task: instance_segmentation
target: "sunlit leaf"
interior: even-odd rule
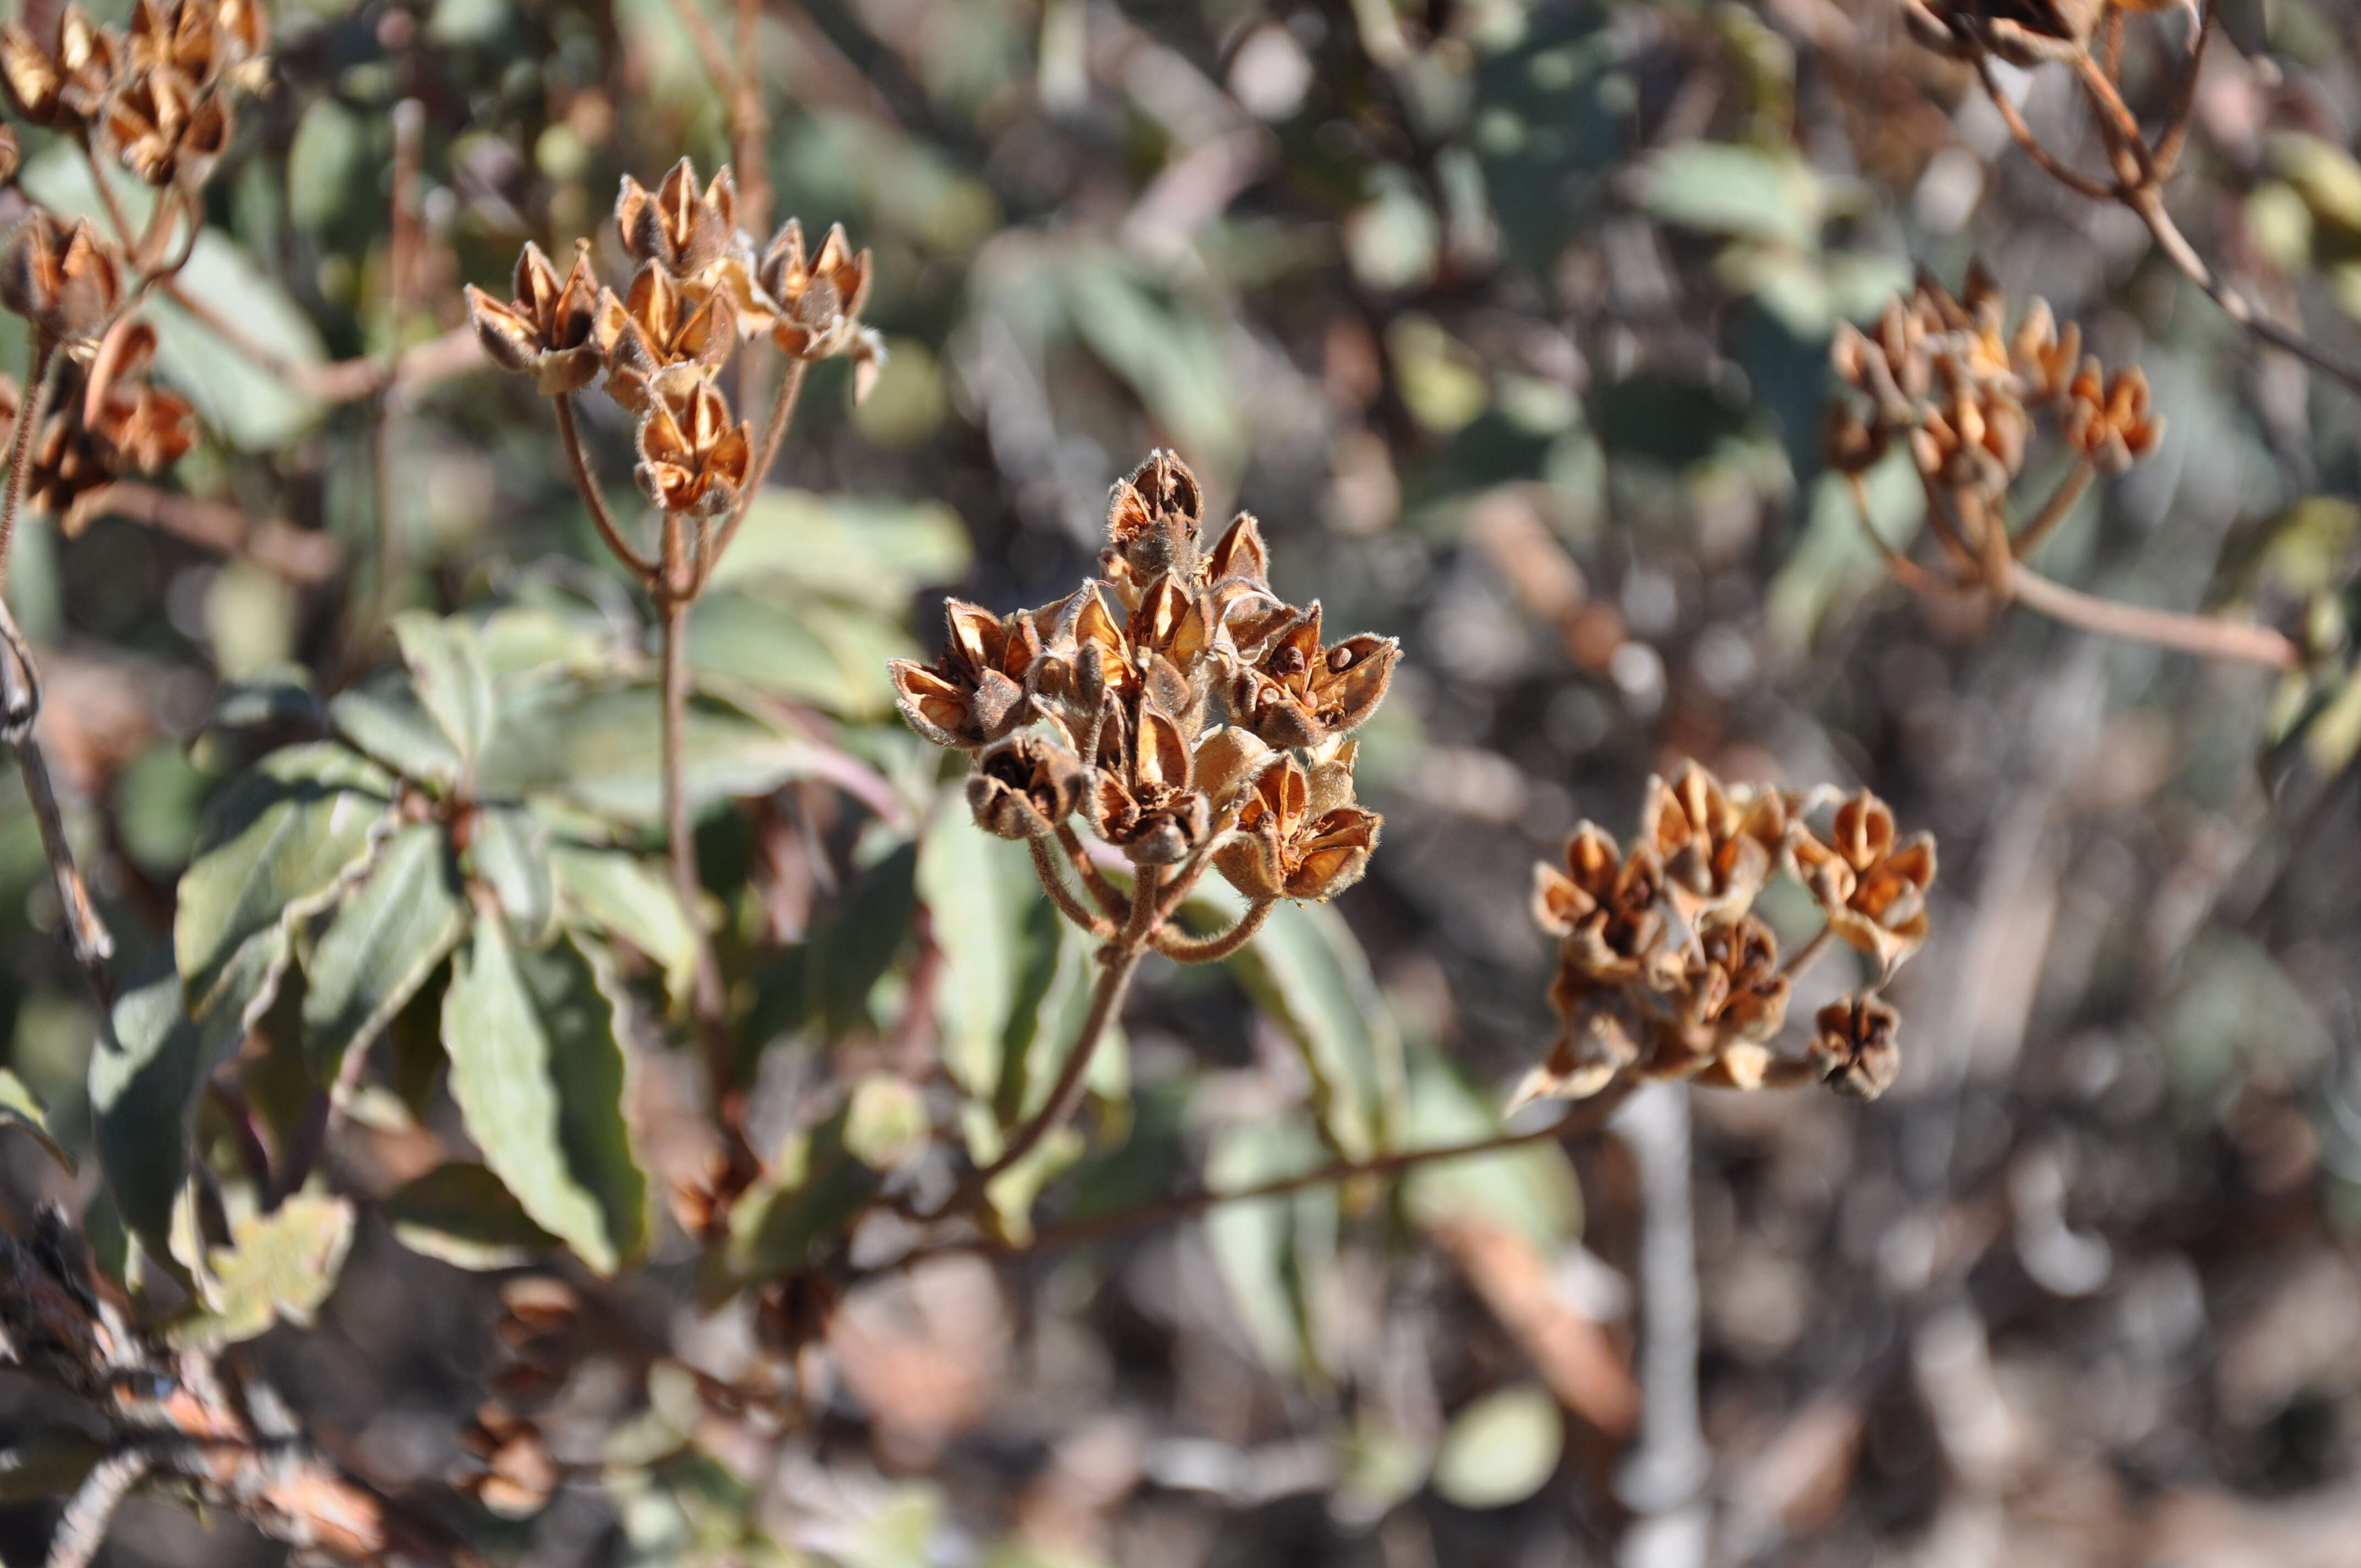
[[[685,1004],[693,988],[697,941],[667,876],[653,862],[628,852],[559,843],[550,847],[548,861],[562,917],[570,924],[596,931],[641,953],[664,971],[667,992],[677,1004]]]
[[[1339,1201],[1333,1186],[1316,1186],[1290,1194],[1217,1205],[1206,1215],[1205,1227],[1212,1251],[1253,1349],[1272,1370],[1315,1384],[1327,1379],[1332,1343],[1317,1315],[1321,1285],[1334,1270]],[[1237,1190],[1303,1171],[1320,1162],[1321,1150],[1301,1124],[1268,1118],[1225,1124],[1216,1135],[1207,1158],[1206,1181],[1216,1190]]]
[[[280,750],[226,787],[209,811],[195,857],[180,882],[173,945],[193,1015],[203,1018],[214,1005],[226,972],[248,940],[318,909],[365,864],[379,833],[391,827],[392,779],[375,764],[338,745],[323,742]]]
[[[1566,1157],[1555,1144],[1537,1143],[1492,1154],[1414,1167],[1404,1179],[1405,1205],[1417,1222],[1429,1226],[1455,1218],[1470,1218],[1512,1229],[1540,1251],[1552,1252],[1579,1234],[1582,1214],[1579,1191]],[[1477,1141],[1502,1132],[1493,1098],[1475,1091],[1441,1056],[1422,1050],[1411,1057],[1407,1148],[1425,1148]]]
[[[544,953],[518,953],[500,921],[480,921],[461,953],[443,1006],[451,1093],[485,1159],[536,1223],[561,1238],[593,1269],[608,1273],[636,1254],[645,1240],[645,1179],[633,1160],[622,1108],[625,1064],[612,1004],[575,938],[564,936]]]
[[[305,1327],[334,1289],[352,1238],[355,1212],[346,1199],[300,1193],[286,1200],[275,1211],[234,1221],[230,1246],[209,1249],[199,1284],[203,1310],[176,1327],[174,1338],[183,1344],[217,1345],[252,1339],[280,1320]]]
[[[1400,1125],[1403,1071],[1400,1042],[1356,938],[1331,905],[1280,903],[1253,942],[1229,962],[1264,1013],[1283,1028],[1300,1050],[1312,1082],[1313,1105],[1323,1136],[1342,1157],[1359,1158],[1384,1146]]]
[[[538,946],[548,938],[556,911],[556,897],[547,835],[528,811],[514,806],[488,806],[478,808],[471,823],[467,854],[471,870],[492,888],[516,935],[528,946]]]
[[[479,768],[479,784],[486,794],[511,795],[545,789],[623,821],[653,826],[662,816],[662,724],[658,693],[653,685],[588,690],[566,685],[552,686],[502,710],[502,741]],[[816,742],[783,733],[729,704],[700,697],[688,706],[682,749],[684,780],[691,804],[698,809],[722,799],[763,795],[782,784],[820,771]]]
[[[366,1050],[465,935],[469,916],[440,826],[425,822],[401,828],[387,842],[361,889],[340,905],[305,967],[309,984],[303,1012],[309,1058],[315,1079],[323,1084],[341,1084],[347,1053]]]
[[[414,682],[417,698],[457,753],[464,770],[483,755],[490,740],[496,715],[491,682],[473,627],[466,621],[410,610],[395,617],[391,627]]]
[[[27,1133],[70,1174],[75,1170],[75,1161],[55,1138],[49,1127],[47,1113],[27,1086],[12,1071],[0,1068],[0,1124],[14,1125]]]

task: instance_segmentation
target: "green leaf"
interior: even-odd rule
[[[481,1164],[456,1162],[440,1166],[407,1184],[386,1201],[385,1214],[397,1240],[412,1250],[462,1268],[482,1270],[516,1266],[553,1252],[561,1243],[532,1220],[498,1176]]]
[[[340,1088],[347,1052],[365,1052],[464,937],[471,911],[461,892],[440,825],[423,822],[400,828],[385,845],[360,892],[342,902],[306,968],[309,984],[302,1009],[310,1064],[316,1081]]]
[[[1564,1419],[1555,1399],[1539,1385],[1522,1385],[1492,1392],[1468,1404],[1454,1418],[1437,1454],[1432,1481],[1437,1494],[1456,1507],[1472,1509],[1498,1508],[1521,1502],[1536,1494],[1555,1472],[1564,1447]]]
[[[286,1200],[275,1211],[234,1221],[229,1247],[210,1249],[198,1283],[203,1310],[176,1327],[172,1338],[183,1345],[214,1346],[255,1338],[280,1320],[306,1327],[335,1288],[354,1232],[354,1210],[345,1199],[300,1193]]]
[[[1693,141],[1671,147],[1649,159],[1643,177],[1642,205],[1658,220],[1704,231],[1780,242],[1798,249],[1815,249],[1829,207],[1828,192],[1819,174],[1790,148],[1773,152],[1746,146]]]
[[[458,780],[462,762],[449,739],[423,706],[406,671],[384,670],[331,699],[327,711],[330,723],[349,744],[404,778],[447,791]]]
[[[853,1153],[845,1140],[851,1110],[849,1103],[816,1126],[790,1134],[766,1174],[751,1187],[730,1212],[727,1244],[708,1257],[702,1298],[711,1304],[747,1281],[772,1277],[812,1266],[830,1247],[845,1239],[848,1223],[865,1207],[882,1185],[882,1174]]]
[[[1002,1077],[1001,1049],[1022,977],[1021,927],[1027,903],[1054,911],[1042,896],[1024,846],[987,835],[976,827],[956,792],[946,792],[938,802],[918,850],[916,887],[928,912],[930,936],[942,953],[945,969],[935,995],[942,1062],[955,1083],[971,1097],[991,1096]]]
[[[478,768],[478,784],[487,795],[520,795],[538,790],[551,791],[626,823],[654,827],[662,817],[662,725],[658,692],[652,686],[585,690],[569,683],[555,684],[502,710],[503,742]],[[790,780],[826,772],[816,743],[775,729],[735,707],[710,698],[692,698],[686,718],[682,752],[684,778],[692,810],[729,798],[763,795]]]
[[[869,1021],[869,997],[908,937],[917,905],[917,845],[900,844],[861,873],[838,917],[817,934],[810,947],[808,973],[818,981],[819,1013],[833,1037]]]
[[[337,744],[321,742],[278,751],[225,789],[207,816],[198,851],[180,883],[173,947],[193,1017],[206,1017],[219,997],[224,979],[249,941],[322,908],[365,863],[379,834],[391,827],[393,780],[375,764]]]
[[[1331,905],[1280,903],[1255,939],[1229,962],[1265,1014],[1279,1025],[1299,1049],[1312,1080],[1313,1107],[1323,1136],[1340,1157],[1360,1159],[1386,1146],[1400,1126],[1403,1094],[1401,1043],[1357,940]]]
[[[445,619],[423,611],[406,611],[393,618],[392,628],[403,659],[413,677],[418,698],[459,756],[464,770],[483,756],[491,738],[496,710],[491,683],[474,627],[463,619]]]
[[[544,944],[551,935],[557,909],[547,835],[528,811],[513,806],[483,806],[474,815],[467,855],[476,874],[492,887],[514,931],[528,947]]]
[[[894,624],[868,607],[851,609],[794,594],[782,595],[723,588],[701,597],[690,624],[689,659],[697,672],[737,681],[849,719],[880,719],[893,709],[894,695],[886,667],[888,659],[914,656],[919,651]]]
[[[740,585],[772,589],[785,587],[863,604],[900,618],[912,593],[925,587],[961,582],[972,563],[966,530],[956,511],[940,502],[913,502],[870,497],[827,495],[774,488],[761,491],[750,507],[738,536],[714,573],[713,586]]]
[[[1272,1370],[1315,1384],[1327,1380],[1330,1337],[1317,1313],[1323,1282],[1334,1272],[1339,1200],[1334,1187],[1320,1186],[1274,1197],[1218,1204],[1205,1217],[1207,1240],[1254,1350]],[[1214,1190],[1238,1190],[1298,1173],[1318,1163],[1320,1149],[1298,1123],[1267,1119],[1226,1124],[1218,1131],[1208,1154],[1206,1181]]]
[[[444,1003],[444,1031],[452,1094],[486,1161],[534,1222],[560,1238],[596,1271],[609,1273],[637,1254],[646,1239],[645,1178],[633,1161],[622,1106],[625,1062],[614,1005],[576,938],[565,936],[544,953],[517,953],[500,922],[481,921],[461,953]]]
[[[218,1004],[203,1025],[187,1018],[179,978],[168,972],[123,992],[111,1009],[105,1031],[93,1052],[87,1074],[95,1146],[101,1169],[123,1223],[141,1241],[151,1256],[168,1266],[173,1208],[190,1170],[192,1132],[197,1102],[212,1072],[238,1048],[251,1025],[269,1005],[288,959],[288,934],[281,929],[246,946],[217,988]]]
[[[1534,1143],[1488,1155],[1415,1166],[1404,1179],[1404,1203],[1413,1220],[1429,1228],[1456,1218],[1473,1218],[1510,1229],[1548,1255],[1580,1234],[1582,1212],[1579,1190],[1567,1157],[1555,1144]],[[1422,1148],[1477,1141],[1503,1131],[1492,1097],[1475,1091],[1438,1053],[1421,1050],[1411,1056],[1408,1130],[1403,1147]]]
[[[676,1007],[685,1007],[693,991],[696,962],[695,935],[681,908],[668,876],[650,861],[626,851],[597,850],[562,843],[552,846],[548,860],[559,906],[567,923],[595,930],[640,952],[664,970],[667,990]]]
[[[18,1126],[31,1135],[70,1175],[75,1171],[75,1161],[50,1133],[46,1112],[29,1088],[12,1071],[0,1068],[0,1123]]]

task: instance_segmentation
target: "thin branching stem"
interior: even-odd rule
[[[647,587],[655,588],[661,576],[658,565],[633,549],[623,537],[608,507],[598,482],[589,470],[569,394],[559,393],[553,397],[561,440],[575,479],[603,543],[624,566]]]
[[[2038,514],[2016,532],[2009,546],[2015,560],[2022,561],[2028,557],[2069,514],[2086,489],[2095,473],[2095,465],[2084,457],[2060,484]]]
[[[1117,929],[1111,920],[1089,911],[1066,883],[1057,853],[1049,837],[1038,837],[1027,840],[1038,882],[1065,918],[1103,942],[1114,939]]]
[[[694,942],[693,1010],[702,1043],[716,1110],[725,1128],[736,1130],[743,1108],[736,1083],[736,1060],[726,1020],[726,997],[718,960],[701,915],[702,891],[684,773],[685,737],[689,685],[687,649],[689,598],[660,588],[657,604],[662,620],[662,776],[667,852],[674,887]],[[685,553],[689,519],[674,512],[664,518],[668,565]]]
[[[0,582],[5,584],[16,521],[22,505],[36,433],[47,411],[56,362],[56,345],[43,329],[35,327],[24,404],[19,410],[5,491],[0,493]]]
[[[2361,392],[2361,368],[2316,345],[2301,334],[2279,324],[2217,276],[2195,250],[2165,209],[2159,192],[2149,188],[2125,195],[2125,202],[2145,223],[2166,257],[2186,278],[2204,291],[2231,320],[2262,341],[2297,357],[2357,392]]]
[[[2009,598],[2050,618],[2082,630],[2209,657],[2237,660],[2281,670],[2292,670],[2302,664],[2302,651],[2287,636],[2269,626],[2136,606],[2089,595],[2020,566],[2013,572]]]
[[[110,1453],[89,1472],[73,1494],[57,1525],[46,1562],[47,1568],[88,1568],[102,1544],[114,1515],[133,1489],[150,1474],[155,1464],[154,1453],[143,1447],[126,1447]]]
[[[1082,1245],[1115,1235],[1175,1223],[1220,1206],[1282,1197],[1316,1188],[1341,1185],[1547,1142],[1561,1142],[1590,1136],[1605,1126],[1635,1086],[1631,1079],[1620,1079],[1598,1095],[1569,1106],[1558,1119],[1528,1130],[1497,1134],[1462,1143],[1389,1152],[1356,1160],[1341,1160],[1241,1189],[1200,1190],[1038,1231],[1029,1243],[1014,1247],[994,1236],[981,1234],[925,1244],[881,1266],[878,1272],[890,1272],[936,1256],[979,1252],[1029,1255]]]
[[[1084,886],[1110,920],[1123,920],[1128,916],[1129,904],[1126,895],[1111,882],[1089,854],[1086,848],[1070,825],[1061,822],[1056,831],[1060,845],[1074,867]]]
[[[760,444],[744,487],[715,538],[705,570],[707,576],[729,548],[774,465],[798,402],[808,366],[801,358],[790,356],[785,364]]]
[[[2079,172],[2059,161],[2035,135],[1993,75],[1990,58],[1979,51],[1974,60],[1990,101],[1999,112],[2013,139],[2037,165],[2053,179],[2090,199],[2112,203],[2121,195],[2120,188]]]
[[[1188,938],[1168,927],[1159,931],[1156,950],[1180,963],[1199,964],[1218,961],[1236,953],[1259,932],[1277,905],[1278,900],[1259,900],[1250,905],[1228,929],[1202,938]]]

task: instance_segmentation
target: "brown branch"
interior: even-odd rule
[[[1261,900],[1255,903],[1226,930],[1203,938],[1191,938],[1176,935],[1168,927],[1159,931],[1156,946],[1158,952],[1179,962],[1191,964],[1213,962],[1226,959],[1244,948],[1258,932],[1276,905],[1277,900]]]
[[[275,574],[299,585],[314,585],[332,578],[341,565],[342,548],[332,536],[273,517],[256,518],[233,503],[174,492],[138,481],[117,481],[104,491],[104,512],[158,529],[190,543],[225,554],[244,554]]]
[[[702,891],[684,773],[685,735],[689,683],[686,645],[690,600],[660,587],[658,607],[662,617],[662,775],[667,854],[675,894],[694,942],[693,1010],[702,1045],[717,1115],[730,1144],[733,1159],[743,1157],[742,1097],[737,1086],[735,1053],[727,1025],[727,1000],[718,959],[701,915]],[[689,518],[670,512],[664,518],[666,565],[670,568],[685,565]]]
[[[2009,97],[2003,92],[1993,75],[1989,57],[1979,49],[1973,60],[1990,101],[1999,112],[2012,137],[2045,174],[2090,199],[2110,203],[2119,197],[2119,188],[2074,170],[2055,158],[2028,126]]]
[[[1129,904],[1127,897],[1105,877],[1071,826],[1061,822],[1057,832],[1059,843],[1074,866],[1085,887],[1111,920],[1121,920],[1128,916]]]
[[[1357,1160],[1341,1160],[1243,1189],[1197,1190],[1108,1214],[1040,1229],[1030,1243],[1015,1247],[984,1234],[926,1244],[880,1266],[875,1272],[886,1272],[939,1255],[981,1252],[1028,1255],[1084,1244],[1115,1234],[1170,1223],[1220,1206],[1281,1197],[1310,1189],[1400,1174],[1414,1168],[1510,1150],[1529,1145],[1590,1136],[1605,1126],[1636,1085],[1626,1077],[1587,1100],[1570,1105],[1556,1121],[1521,1132],[1498,1134],[1458,1144],[1390,1152]]]
[[[2018,566],[2014,572],[2008,598],[2061,622],[2087,630],[2208,657],[2242,661],[2290,671],[2302,663],[2302,652],[2296,643],[2275,629],[2254,623],[2168,611],[2096,598]]]
[[[2011,554],[2017,562],[2027,558],[2065,519],[2095,474],[2094,465],[2087,458],[2081,458],[2036,517],[2016,532],[2010,543]]]
[[[45,1568],[85,1568],[96,1556],[115,1513],[134,1488],[152,1472],[156,1457],[145,1448],[131,1447],[112,1452],[89,1472],[72,1495],[54,1531]]]
[[[2361,368],[2311,343],[2301,334],[2279,324],[2216,276],[2191,245],[2166,211],[2159,193],[2153,188],[2129,193],[2123,200],[2144,221],[2167,258],[2186,277],[2206,293],[2229,318],[2263,342],[2296,356],[2357,392],[2361,392]]]
[[[626,542],[616,524],[596,477],[589,470],[569,394],[560,393],[553,397],[562,444],[569,462],[570,469],[602,542],[624,567],[645,587],[654,588],[662,576],[657,564],[640,554]]]
[[[160,284],[163,294],[229,348],[269,376],[284,381],[299,392],[326,403],[345,403],[391,392],[408,400],[425,387],[479,368],[489,362],[472,326],[460,325],[402,354],[398,370],[382,358],[364,357],[319,364],[291,359],[265,345],[174,280]]]

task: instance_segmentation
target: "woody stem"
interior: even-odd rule
[[[1792,978],[1803,972],[1826,950],[1834,935],[1833,926],[1825,926],[1803,947],[1791,955],[1779,971],[1781,978]]]
[[[56,346],[47,332],[36,326],[23,407],[19,408],[5,492],[0,494],[0,583],[5,583],[15,521],[23,502],[35,433],[46,413]]]
[[[2018,531],[2011,543],[2012,554],[2020,562],[2027,557],[2064,519],[2087,488],[2095,472],[2095,466],[2086,458],[2080,461],[2037,516]]]
[[[2165,209],[2159,192],[2151,187],[2127,193],[2123,200],[2145,223],[2165,255],[2180,272],[2205,292],[2229,318],[2261,341],[2293,356],[2361,393],[2361,368],[2313,345],[2300,333],[2278,323],[2215,274],[2195,250]]]
[[[1043,1105],[1013,1136],[998,1157],[970,1175],[944,1203],[926,1217],[943,1218],[969,1205],[996,1178],[1026,1158],[1051,1132],[1070,1120],[1082,1100],[1088,1071],[1101,1041],[1119,1016],[1132,978],[1154,938],[1161,868],[1142,866],[1134,886],[1129,916],[1122,932],[1100,953],[1104,968],[1078,1035]]]
[[[2290,639],[2271,627],[2199,615],[2191,615],[2126,604],[2085,594],[2020,566],[2011,574],[2008,597],[2060,622],[2100,634],[2119,637],[2207,657],[2235,659],[2281,670],[2295,670],[2302,662],[2301,651]]]
[[[735,1084],[735,1058],[727,1026],[724,989],[717,958],[701,916],[702,890],[684,776],[685,733],[689,682],[686,644],[691,600],[669,581],[659,585],[657,595],[662,620],[662,784],[668,857],[675,889],[694,943],[693,1009],[706,1060],[716,1111],[725,1130],[737,1134],[743,1107]],[[664,550],[667,569],[684,567],[692,520],[675,512],[664,517]]]
[[[658,566],[633,550],[622,536],[614,521],[595,476],[590,473],[582,445],[570,395],[560,392],[553,398],[562,443],[575,479],[601,539],[620,564],[645,586],[655,587],[659,576]]]

